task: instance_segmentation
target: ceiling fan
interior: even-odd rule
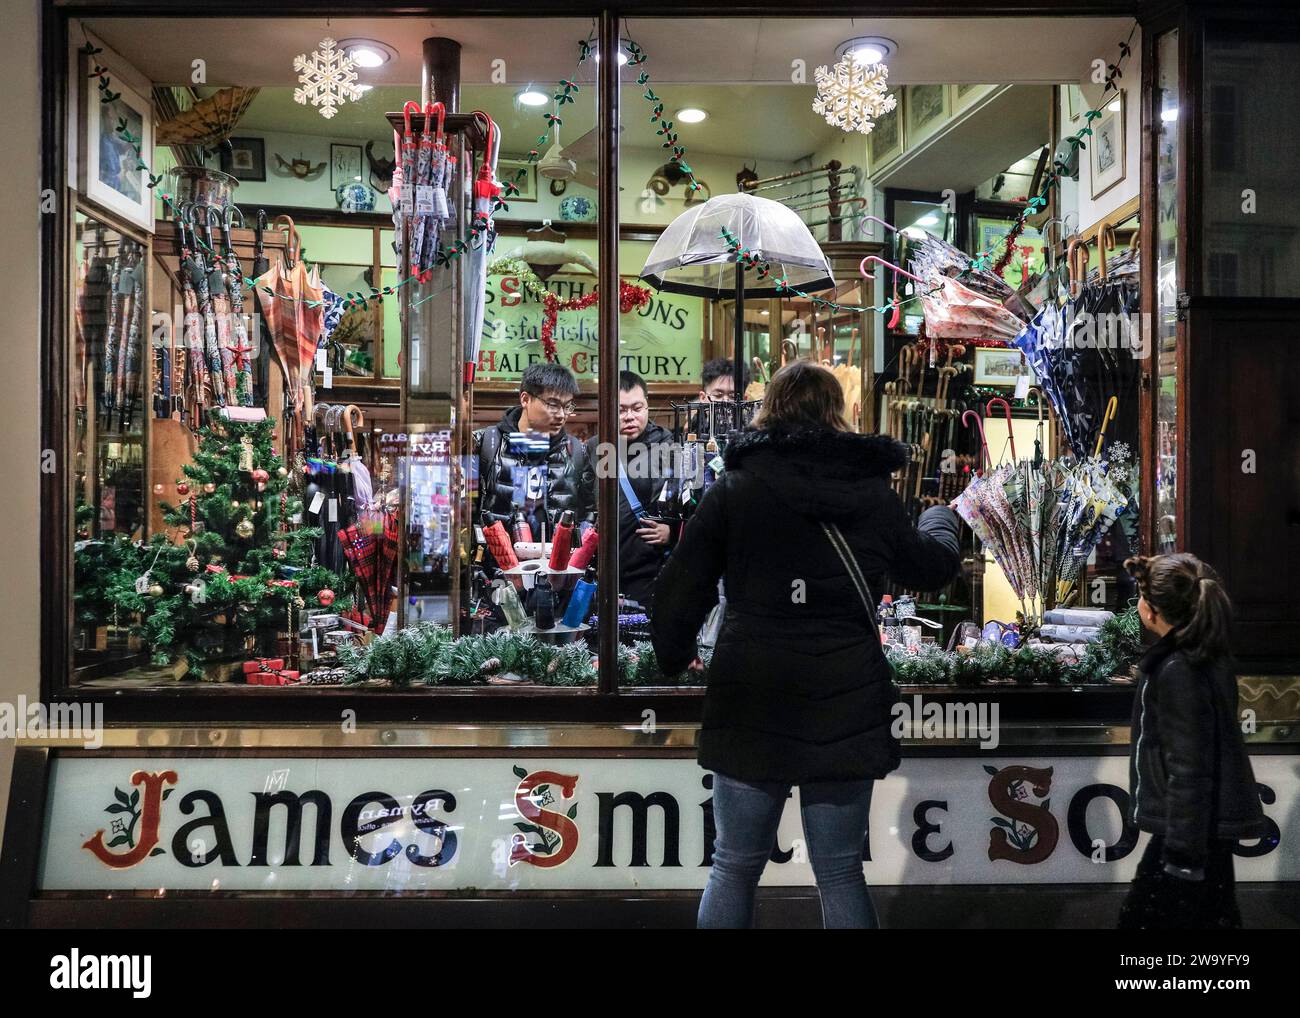
[[[595,190],[599,187],[597,171],[598,156],[596,147],[597,129],[592,129],[567,146],[560,142],[560,128],[558,124],[554,128],[554,141],[538,164],[539,175],[552,181],[552,194],[563,193],[563,186],[556,190],[555,183],[573,181]]]

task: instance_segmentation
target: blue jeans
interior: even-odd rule
[[[777,829],[791,786],[778,783],[751,784],[715,773],[713,792],[713,814],[717,834],[710,875],[699,908],[697,928],[751,928],[754,923],[755,889],[775,845]],[[813,783],[800,786],[802,826],[820,897],[824,928],[874,929],[880,925],[863,874],[862,851],[868,827],[873,780]]]

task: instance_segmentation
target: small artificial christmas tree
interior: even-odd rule
[[[103,586],[103,597],[125,616],[138,612],[143,620],[139,628],[156,664],[168,664],[184,653],[195,676],[213,661],[247,658],[246,638],[259,636],[257,653],[273,654],[275,633],[287,631],[296,639],[300,608],[346,607],[343,578],[328,569],[312,565],[314,546],[321,536],[320,528],[290,526],[302,512],[302,499],[289,495],[290,477],[272,447],[274,421],[234,422],[215,415],[199,433],[199,447],[177,485],[178,503],[161,502],[163,520],[184,538],[175,544],[174,533],[157,535],[132,556],[123,554]]]

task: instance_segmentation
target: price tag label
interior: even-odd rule
[[[482,544],[486,543],[486,539],[484,531],[481,525],[476,524],[474,527],[475,540],[477,544]]]
[[[410,183],[403,181],[401,188],[400,202],[403,214],[408,217],[412,215],[414,210],[414,204],[413,189]]]
[[[337,522],[338,518],[338,500],[335,498],[330,498],[328,504],[328,513],[327,517],[330,522]]]
[[[327,351],[323,346],[317,349],[315,356],[316,371],[325,371],[327,364]]]
[[[433,195],[433,211],[434,215],[441,219],[446,219],[449,215],[449,207],[446,192],[442,186],[431,188]]]
[[[1017,377],[1015,388],[1014,399],[1024,400],[1028,395],[1029,379],[1025,374]]]
[[[905,285],[904,290],[904,294],[911,296],[914,292],[914,284],[909,280]]]
[[[327,366],[323,370],[323,387],[327,389],[332,388],[333,376],[332,368]]]
[[[313,515],[318,514],[324,502],[324,496],[322,492],[317,491],[307,511]]]
[[[416,187],[415,210],[417,215],[432,215],[435,211],[435,188],[429,185],[420,185]]]

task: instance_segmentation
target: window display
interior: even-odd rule
[[[939,591],[884,586],[879,610],[896,653],[961,654],[969,621],[977,647],[1034,655],[1038,672],[1080,667],[1091,640],[1058,627],[1053,613],[1077,604],[1122,616],[1127,603],[1112,574],[1136,542],[1137,359],[1111,343],[1138,309],[1133,257],[1119,253],[1112,232],[1088,233],[1102,264],[1089,276],[1080,233],[1048,252],[1040,232],[1049,211],[1068,216],[1058,168],[1039,160],[1030,193],[997,209],[975,202],[989,174],[950,163],[967,186],[952,203],[906,167],[1007,90],[952,104],[949,85],[904,81],[896,87],[945,99],[930,132],[913,132],[884,197],[868,175],[868,147],[811,113],[807,85],[718,81],[672,117],[656,82],[688,99],[697,87],[676,81],[668,23],[651,19],[625,40],[618,179],[647,185],[619,193],[617,265],[601,264],[602,203],[578,192],[598,182],[600,117],[594,40],[578,22],[536,20],[552,47],[529,73],[555,86],[478,78],[452,39],[424,40],[418,85],[409,62],[329,110],[332,136],[310,135],[287,83],[245,90],[217,133],[274,157],[264,174],[225,174],[203,150],[169,144],[139,155],[158,185],[151,245],[80,214],[75,252],[78,443],[76,583],[79,682],[295,685],[596,684],[601,627],[617,630],[620,656],[603,668],[621,684],[695,685],[700,674],[660,675],[650,644],[657,578],[720,477],[737,436],[755,428],[771,378],[783,365],[808,360],[830,371],[850,430],[885,433],[904,450],[889,485],[904,517],[951,503],[966,521],[964,570]],[[602,360],[603,279],[617,283],[618,363]],[[1083,136],[1067,125],[1051,139],[1049,109],[1035,107],[1036,152]],[[725,591],[698,639],[705,663],[725,614]],[[978,162],[1003,168],[1026,160],[1018,139]],[[611,435],[600,431],[611,371],[619,376]],[[211,99],[159,78],[175,105]],[[151,357],[144,357],[145,310],[159,317]],[[600,492],[614,490],[617,518],[600,519]],[[1101,660],[1089,658],[1088,681],[1107,680]],[[387,46],[409,48],[403,22]],[[135,43],[129,56],[165,66]]]

